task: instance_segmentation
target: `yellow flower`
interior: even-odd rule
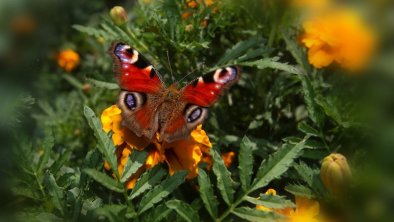
[[[209,151],[212,146],[207,135],[200,124],[192,133],[189,138],[169,143],[158,141],[159,135],[158,133],[154,141],[148,141],[144,138],[138,137],[131,131],[121,125],[122,118],[121,115],[121,111],[115,104],[102,112],[101,119],[104,132],[112,132],[112,139],[117,148],[116,152],[118,157],[118,166],[119,174],[121,175],[130,154],[135,150],[149,149],[149,153],[144,166],[139,169],[136,174],[132,175],[127,182],[128,190],[133,188],[138,177],[146,169],[151,168],[160,163],[164,162],[168,164],[170,174],[180,170],[187,170],[188,174],[185,178],[190,179],[196,177],[198,174],[198,164],[204,162],[208,163],[208,166],[211,165],[211,158]],[[108,163],[104,163],[104,167],[108,170],[110,169]]]
[[[367,27],[356,13],[348,10],[339,9],[337,10],[329,10],[311,18],[303,23],[304,32],[300,38],[301,43],[308,49],[308,57],[309,61],[314,67],[319,68],[325,67],[335,62],[350,70],[357,70],[363,67],[372,53],[375,44],[375,39],[371,30]]]
[[[291,4],[296,7],[306,9],[321,9],[326,7],[332,2],[329,0],[291,0]]]
[[[229,152],[223,153],[221,156],[223,160],[226,167],[229,168],[231,165],[233,161],[235,156],[235,152],[231,151]]]
[[[266,206],[257,205],[256,208],[257,209],[264,211],[273,211],[281,215],[287,217],[284,219],[279,221],[288,222],[322,222],[323,220],[319,217],[320,211],[320,207],[318,202],[305,198],[296,196],[296,208],[272,209],[265,207]],[[276,191],[274,189],[270,189],[264,194],[269,195],[276,195]]]
[[[57,57],[57,63],[59,67],[60,67],[67,72],[71,72],[72,71],[78,66],[80,61],[80,57],[78,53],[71,49],[67,49],[60,52]]]

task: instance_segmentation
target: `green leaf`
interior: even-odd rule
[[[146,151],[138,151],[134,150],[126,163],[122,176],[120,181],[123,183],[126,182],[129,177],[135,173],[136,173],[139,168],[144,164],[146,159],[148,155],[148,152]]]
[[[323,122],[324,117],[321,109],[316,102],[315,99],[317,96],[314,88],[312,85],[310,80],[308,76],[304,75],[299,75],[300,80],[301,80],[304,97],[310,119],[318,126],[321,127]]]
[[[295,59],[299,65],[301,65],[309,74],[312,70],[312,69],[304,52],[298,43],[294,40],[289,38],[289,33],[282,32],[282,37],[284,40],[286,44],[287,48]]]
[[[130,194],[129,199],[132,199],[138,196],[147,190],[152,188],[154,186],[159,183],[166,174],[166,170],[164,169],[159,165],[158,165],[151,169],[146,172],[145,172],[140,176]]]
[[[159,205],[152,210],[147,212],[147,215],[143,217],[146,218],[143,220],[148,221],[152,221],[157,222],[162,220],[169,215],[172,211],[172,209],[168,208],[164,203]]]
[[[218,210],[218,206],[219,204],[213,190],[210,179],[206,173],[203,169],[199,169],[198,178],[198,183],[200,187],[200,196],[203,202],[205,207],[210,215],[214,220],[217,216]]]
[[[108,136],[102,129],[102,126],[99,120],[96,116],[92,109],[88,108],[90,107],[85,106],[84,109],[84,114],[87,120],[89,125],[93,130],[97,139],[98,139],[99,143],[98,147],[99,151],[103,154],[104,158],[109,164],[110,165],[113,172],[119,177],[118,173],[117,164],[117,158],[115,154],[116,149],[112,141]]]
[[[190,205],[184,202],[177,200],[171,200],[167,202],[166,201],[166,206],[171,209],[176,211],[185,221],[190,222],[196,222],[200,221],[198,214]]]
[[[298,124],[298,129],[302,132],[309,135],[319,137],[320,135],[319,131],[314,128],[306,123],[307,122],[300,122],[302,123]]]
[[[257,46],[258,44],[263,42],[263,40],[258,38],[251,38],[251,39],[239,42],[231,48],[226,51],[224,55],[217,63],[218,66],[229,63],[230,61],[235,59],[245,54],[245,52],[253,47]]]
[[[147,193],[142,199],[140,203],[139,211],[139,215],[140,214],[151,208],[155,204],[161,201],[177,188],[180,185],[184,182],[184,178],[187,174],[187,171],[178,171],[180,172],[176,172],[173,176],[169,177],[159,185],[154,188]]]
[[[98,217],[98,216],[102,216],[108,219],[108,221],[112,222],[125,221],[120,219],[124,218],[125,213],[126,215],[127,206],[125,205],[121,205],[112,204],[108,205],[105,205],[101,207],[96,209],[92,212]]]
[[[304,147],[304,144],[307,139],[307,137],[300,142],[294,145],[290,144],[285,144],[280,150],[269,156],[267,160],[263,161],[260,166],[256,177],[252,185],[251,190],[255,190],[261,188],[265,186],[274,179],[280,177],[290,167],[293,162],[295,158],[297,158],[299,154]]]
[[[294,168],[295,168],[298,174],[303,181],[307,183],[309,187],[312,187],[313,183],[313,179],[315,175],[318,171],[317,172],[315,171],[303,162],[299,163],[301,164],[294,164]]]
[[[275,61],[278,59],[274,58],[264,58],[266,59],[255,60],[257,61],[245,62],[239,63],[238,65],[251,67],[255,67],[259,69],[264,69],[268,68],[284,71],[293,74],[301,75],[302,74],[302,70],[299,68],[294,66],[279,62]]]
[[[65,205],[64,204],[64,190],[60,187],[58,186],[54,177],[48,170],[45,174],[44,181],[46,187],[50,196],[51,196],[52,201],[55,206],[61,213],[61,215],[65,216],[67,210]]]
[[[315,197],[312,191],[308,188],[302,185],[297,184],[285,186],[285,190],[290,193],[296,196],[304,197],[310,199],[314,198]]]
[[[97,80],[90,78],[86,78],[87,82],[91,83],[93,86],[106,89],[111,90],[118,90],[119,88],[118,84],[114,83],[106,82]]]
[[[271,212],[269,212],[258,210],[254,208],[245,207],[241,207],[233,210],[232,213],[239,217],[248,221],[254,221],[252,222],[258,221],[271,222],[277,222],[279,217],[273,213]]]
[[[249,138],[245,136],[242,140],[241,145],[240,143],[239,160],[239,164],[238,168],[239,170],[239,175],[242,188],[245,192],[249,187],[251,182],[251,178],[253,171],[253,165],[254,161],[253,156],[253,148],[255,144],[251,142]]]
[[[82,89],[83,87],[83,83],[82,83],[76,78],[71,75],[67,74],[63,74],[62,77],[64,79],[71,85],[75,87],[77,89]]]
[[[213,149],[211,149],[211,154],[213,158],[213,171],[216,176],[217,180],[217,186],[222,196],[224,201],[229,205],[233,202],[234,188],[234,183],[232,179],[231,178],[231,173],[229,172],[224,164],[223,160],[219,154],[218,153],[218,152]]]
[[[48,162],[50,155],[52,149],[54,145],[54,139],[53,132],[50,130],[48,130],[42,146],[43,148],[43,154],[38,165],[37,170],[39,172],[41,172],[44,168]]]
[[[289,200],[285,199],[285,197],[284,196],[274,195],[269,195],[263,194],[258,198],[256,198],[247,196],[245,199],[247,201],[251,203],[256,205],[260,205],[264,206],[268,208],[275,209],[283,209],[289,207],[295,207],[295,205]]]
[[[105,187],[113,191],[118,192],[120,193],[124,191],[122,184],[105,174],[94,169],[84,169],[83,171],[99,183]]]

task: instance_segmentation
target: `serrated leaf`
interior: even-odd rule
[[[129,196],[129,199],[132,199],[138,196],[147,190],[152,188],[154,186],[159,183],[166,174],[166,170],[161,167],[159,165],[142,174],[137,181]]]
[[[115,154],[116,149],[112,141],[108,136],[102,129],[102,126],[100,122],[93,111],[93,110],[86,106],[84,108],[84,114],[87,120],[89,125],[93,130],[95,135],[98,140],[99,144],[98,147],[99,151],[103,154],[104,158],[110,165],[113,172],[119,177],[118,173],[117,164],[117,158]]]
[[[115,83],[101,81],[90,78],[86,78],[87,82],[91,83],[93,86],[106,89],[111,90],[117,90],[119,89],[119,85]]]
[[[140,202],[139,213],[140,214],[151,208],[155,204],[161,201],[172,192],[180,185],[184,182],[184,178],[187,174],[187,171],[178,171],[180,172],[176,172],[173,176],[169,177],[159,185],[154,188],[147,193]]]
[[[302,123],[298,124],[298,129],[302,132],[309,135],[319,137],[320,135],[319,131],[314,128],[306,123],[307,122],[300,122]]]
[[[286,44],[287,48],[295,59],[299,65],[300,65],[309,73],[310,73],[312,69],[305,54],[300,46],[296,41],[291,39],[288,37],[289,35],[288,33],[282,32],[282,37],[284,40]]]
[[[271,222],[277,222],[279,217],[273,213],[271,212],[264,211],[258,210],[254,208],[245,207],[241,207],[233,210],[232,213],[239,217],[248,221],[252,221],[253,222],[258,221]]]
[[[112,222],[125,221],[124,219],[122,220],[120,219],[124,218],[125,213],[126,215],[127,206],[125,205],[121,205],[111,204],[109,205],[105,205],[101,207],[94,210],[93,212],[98,218],[98,216],[102,216],[108,219],[108,221]]]
[[[52,201],[55,206],[61,213],[61,215],[65,216],[66,210],[66,208],[64,204],[64,190],[60,187],[58,186],[54,177],[48,170],[45,174],[45,180],[44,178],[45,185],[48,191],[48,192],[52,199]]]
[[[224,201],[229,205],[233,202],[234,190],[234,183],[232,179],[231,178],[231,174],[228,170],[224,164],[223,160],[219,154],[213,149],[211,149],[211,154],[213,158],[213,171],[216,176],[217,180],[217,186],[222,196]]]
[[[253,156],[253,148],[255,144],[252,143],[249,138],[245,136],[242,140],[240,145],[239,158],[238,156],[239,161],[239,165],[238,167],[239,171],[239,175],[242,189],[245,191],[249,188],[251,182],[251,178],[253,171],[253,165],[254,161]]]
[[[203,169],[199,169],[198,178],[198,182],[200,189],[200,196],[203,202],[205,207],[210,215],[214,220],[217,216],[218,210],[218,206],[219,204],[213,190],[211,182],[208,176],[204,170]]]
[[[122,176],[120,181],[123,183],[132,175],[137,172],[138,169],[144,164],[147,157],[148,156],[148,152],[146,151],[138,151],[134,150],[126,163]]]
[[[311,190],[305,186],[297,184],[293,184],[285,187],[285,190],[290,193],[296,196],[304,197],[310,199],[314,198],[315,197],[312,191],[313,190]]]
[[[50,130],[48,130],[46,134],[47,134],[42,145],[43,147],[43,154],[38,165],[37,170],[39,172],[41,172],[44,168],[48,162],[50,155],[52,149],[54,145],[54,139],[53,132]]]
[[[301,179],[308,184],[309,187],[312,187],[313,182],[313,178],[314,176],[317,172],[315,171],[303,162],[302,162],[298,164],[294,164],[294,168],[297,172]]]
[[[118,192],[120,193],[124,191],[124,189],[121,183],[120,183],[114,179],[105,174],[94,169],[84,169],[83,171],[99,183],[105,187],[113,191]]]
[[[218,66],[225,64],[245,54],[247,50],[251,49],[253,47],[258,45],[258,44],[263,42],[263,40],[258,38],[252,38],[247,40],[239,42],[231,48],[227,50],[226,51],[224,55],[217,63]]]
[[[264,69],[268,68],[284,71],[293,74],[301,75],[302,74],[302,70],[299,68],[288,64],[275,61],[275,58],[264,58],[266,59],[255,60],[257,61],[245,62],[244,62],[237,64],[243,66],[254,67],[260,69]]]
[[[147,212],[147,216],[143,217],[145,218],[145,221],[152,221],[157,222],[162,220],[169,215],[172,211],[172,209],[168,208],[164,203],[159,205],[152,210]]]
[[[317,126],[321,126],[323,121],[323,114],[321,109],[316,102],[315,99],[317,96],[314,88],[312,85],[310,80],[308,76],[304,75],[299,75],[300,80],[301,80],[304,97],[305,102],[307,106],[308,113],[310,118]]]
[[[256,198],[248,196],[244,199],[250,203],[257,205],[260,205],[268,208],[275,209],[283,209],[289,207],[295,207],[294,203],[289,200],[287,200],[284,196],[274,195],[269,195],[263,194],[258,198]]]
[[[265,186],[274,179],[280,177],[290,167],[293,162],[295,158],[297,158],[299,154],[304,147],[304,144],[307,139],[307,137],[300,142],[294,145],[290,144],[285,144],[280,150],[269,156],[267,160],[263,161],[260,166],[257,174],[252,186],[251,190],[255,190],[261,188]]]
[[[190,205],[184,202],[177,200],[171,200],[167,202],[166,201],[166,206],[171,209],[176,211],[185,221],[190,222],[195,222],[200,221],[198,214]]]

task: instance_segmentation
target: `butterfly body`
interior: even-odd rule
[[[113,57],[115,68],[121,90],[117,103],[122,111],[122,125],[128,128],[138,136],[152,140],[157,132],[160,135],[159,140],[169,142],[186,138],[191,134],[189,133],[205,120],[207,116],[208,107],[212,105],[219,97],[223,92],[227,88],[239,78],[238,68],[230,67],[216,70],[200,77],[191,83],[180,89],[174,84],[168,87],[164,85],[155,69],[135,50],[128,45],[123,43],[114,43],[110,50],[110,52]]]

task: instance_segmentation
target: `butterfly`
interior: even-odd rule
[[[130,130],[139,137],[144,137],[151,141],[158,132],[160,136],[159,141],[163,141],[170,142],[187,138],[193,130],[207,118],[208,107],[212,106],[224,92],[228,88],[239,79],[240,73],[238,68],[232,66],[219,69],[201,76],[179,90],[175,84],[166,87],[157,70],[137,51],[129,45],[121,42],[114,42],[109,51],[113,59],[114,67],[114,72],[117,78],[121,90],[118,97],[117,104],[121,110],[122,120],[122,125]]]

